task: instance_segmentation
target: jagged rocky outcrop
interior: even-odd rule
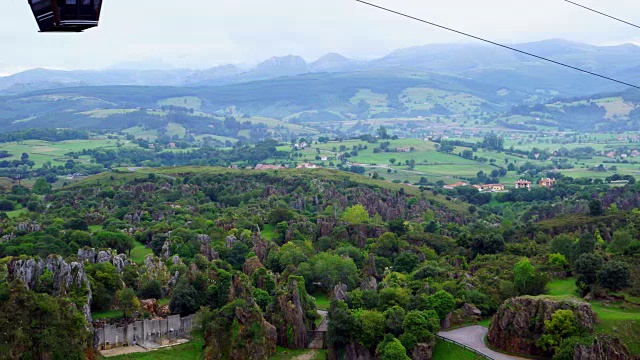
[[[45,259],[33,258],[29,259],[19,258],[12,258],[7,265],[7,274],[9,282],[16,280],[22,281],[31,291],[38,286],[42,275],[47,271],[51,272],[53,280],[53,296],[69,296],[73,291],[76,295],[81,293],[86,300],[82,307],[82,311],[86,319],[91,323],[91,313],[90,309],[92,300],[92,294],[89,280],[85,272],[83,262],[73,261],[67,262],[61,256],[51,255]]]
[[[454,326],[459,326],[467,323],[478,322],[481,318],[482,312],[472,304],[465,303],[462,307],[453,311],[447,315],[446,322],[445,326],[440,325],[443,330]]]
[[[331,292],[330,297],[331,300],[340,301],[344,301],[347,299],[347,295],[348,289],[347,285],[342,283],[338,283]]]
[[[231,284],[229,288],[229,292],[227,300],[230,302],[239,299],[246,301],[248,303],[252,304],[253,302],[251,286],[249,279],[245,275],[238,273],[233,274]]]
[[[219,259],[219,254],[215,251],[211,245],[211,241],[210,236],[203,234],[197,235],[197,239],[200,243],[200,254],[201,254],[206,257],[208,261],[217,260]]]
[[[362,276],[361,289],[364,290],[371,290],[376,291],[378,287],[378,281],[380,277],[377,271],[375,261],[374,255],[370,252],[368,259],[363,268],[362,272]]]
[[[435,341],[429,343],[418,343],[411,353],[410,356],[411,360],[431,360],[435,344]]]
[[[303,278],[298,276],[289,276],[287,283],[282,286],[277,292],[275,301],[271,304],[267,310],[269,322],[275,326],[277,330],[277,344],[289,348],[297,349],[306,348],[308,344],[308,338],[307,331],[312,329],[315,318],[318,316],[313,300],[306,292]]]
[[[257,270],[264,267],[257,256],[253,256],[245,260],[245,262],[243,265],[243,273],[247,275],[248,276],[252,276],[253,273]]]
[[[230,235],[225,238],[226,246],[229,248],[233,247],[234,244],[238,242],[238,240],[234,235]]]
[[[205,324],[205,346],[203,358],[207,360],[267,360],[276,350],[277,331],[275,327],[265,320],[257,307],[242,300],[235,300],[214,313],[210,324]]]
[[[163,260],[166,260],[170,258],[171,254],[170,247],[171,249],[171,242],[168,238],[163,244],[162,248],[161,249],[161,256]]]
[[[79,249],[77,255],[81,261],[88,262],[92,264],[99,263],[111,263],[116,268],[119,273],[123,272],[125,267],[132,264],[127,258],[125,254],[117,254],[114,250],[108,249],[97,250],[93,248],[84,247],[86,248]]]
[[[141,273],[141,281],[146,282],[144,281],[157,280],[162,284],[166,284],[163,290],[165,295],[169,294],[171,289],[176,285],[179,274],[177,271],[170,275],[169,270],[162,259],[149,254],[145,259],[142,272]]]
[[[39,223],[35,222],[21,222],[16,225],[15,230],[19,232],[26,233],[31,233],[35,232],[42,231],[42,227]]]
[[[548,356],[549,354],[535,344],[544,332],[544,322],[551,319],[552,315],[559,310],[572,310],[575,314],[579,325],[591,333],[597,321],[597,317],[588,303],[570,300],[561,300],[545,297],[527,297],[511,298],[502,304],[493,318],[488,334],[488,341],[495,348],[511,353],[536,356]]]
[[[257,233],[252,236],[253,249],[252,250],[263,264],[266,263],[269,252],[277,248],[277,244],[276,244],[261,237],[259,233]]]
[[[614,339],[599,335],[594,340],[593,344],[589,346],[578,344],[574,349],[574,360],[631,360],[635,358],[629,354],[629,350],[618,339]]]

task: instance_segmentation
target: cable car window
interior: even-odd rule
[[[51,4],[50,1],[51,0],[32,0],[32,2],[31,3],[34,11],[39,11],[46,8],[49,8]]]
[[[75,5],[77,2],[77,0],[66,0],[66,4],[69,5]]]

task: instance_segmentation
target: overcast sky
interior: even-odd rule
[[[122,62],[164,64],[179,67],[204,68],[227,63],[242,63],[253,64],[272,56],[295,54],[311,61],[329,52],[337,52],[349,57],[366,58],[381,56],[397,48],[434,43],[467,42],[471,40],[362,5],[352,0],[199,0],[104,0],[100,27],[81,34],[39,34],[26,0],[2,0],[0,17],[0,76],[30,68],[83,69],[104,68]],[[560,0],[452,0],[440,1],[418,0],[369,0],[375,3],[447,26],[499,41],[512,43],[557,38],[603,45],[631,42],[640,44],[640,30],[583,10]],[[637,0],[574,0],[632,22],[640,23],[640,6]]]

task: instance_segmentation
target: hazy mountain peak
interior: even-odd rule
[[[294,55],[289,55],[281,57],[272,57],[257,65],[254,71],[256,73],[275,76],[292,75],[302,74],[308,72],[308,64],[302,57]]]
[[[358,66],[359,62],[349,59],[342,55],[337,53],[329,53],[320,58],[314,62],[310,64],[311,70],[321,72],[326,72],[345,71],[352,70]]]

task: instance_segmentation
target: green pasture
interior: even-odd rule
[[[78,152],[84,149],[90,150],[97,149],[113,149],[117,148],[119,143],[122,146],[137,146],[129,141],[103,138],[85,140],[72,140],[57,142],[50,142],[38,140],[31,140],[16,142],[4,143],[0,144],[0,150],[7,150],[12,156],[3,160],[19,160],[23,153],[27,153],[30,159],[36,163],[35,168],[40,168],[45,163],[50,161],[53,165],[63,165],[71,158],[64,155],[71,152]],[[78,160],[88,163],[89,157],[81,157]]]
[[[202,105],[202,100],[197,97],[188,96],[182,97],[169,98],[157,101],[158,106],[173,106],[199,110]]]
[[[432,359],[435,360],[473,360],[486,359],[478,355],[471,351],[470,351],[452,343],[446,342],[441,340],[437,340],[436,345],[433,352]]]
[[[93,312],[91,317],[95,320],[111,319],[115,318],[119,318],[123,316],[123,312],[120,310],[107,310],[109,311],[97,312]]]
[[[313,294],[313,296],[315,300],[316,307],[320,310],[325,310],[325,311],[329,310],[330,302],[330,300],[327,294],[321,293],[315,293],[317,294]]]
[[[153,251],[149,248],[145,246],[141,243],[137,241],[134,241],[134,247],[131,251],[130,253],[130,257],[133,262],[137,264],[142,264],[148,255],[154,254],[153,253]]]

